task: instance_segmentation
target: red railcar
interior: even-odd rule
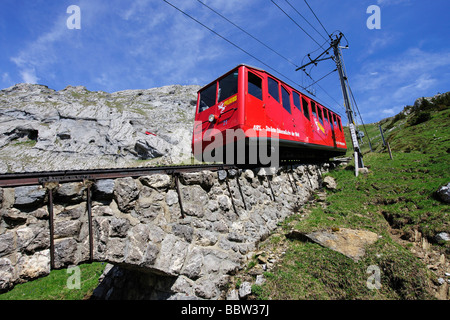
[[[249,146],[261,144],[278,147],[280,158],[297,160],[310,159],[324,159],[345,154],[347,148],[340,116],[325,107],[316,101],[265,71],[248,65],[241,64],[222,76],[199,90],[198,95],[192,143],[193,153],[197,159],[205,160],[205,153],[212,154],[228,145],[237,145],[241,142],[246,146],[245,153],[246,163],[249,158]],[[234,149],[235,155],[243,151]]]

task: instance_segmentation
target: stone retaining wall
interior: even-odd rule
[[[221,289],[227,282],[227,278],[245,265],[246,260],[257,250],[258,243],[267,237],[280,221],[292,214],[308,200],[313,190],[320,187],[320,175],[330,167],[327,163],[321,167],[314,165],[293,166],[270,171],[264,169],[222,172],[211,172],[207,171],[181,174],[179,180],[184,219],[181,214],[180,203],[173,176],[163,174],[156,174],[135,179],[131,178],[98,181],[92,186],[93,260],[109,262],[115,266],[95,292],[95,297],[101,299],[179,299],[192,298],[215,299],[221,298]],[[48,191],[41,186],[0,189],[0,291],[7,291],[17,284],[47,275],[50,271],[50,237],[48,201]],[[64,183],[54,189],[54,268],[61,268],[89,261],[89,229],[86,199],[87,183]],[[136,271],[140,275],[139,286],[117,275]]]

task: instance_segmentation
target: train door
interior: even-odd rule
[[[263,77],[258,72],[251,70],[247,70],[245,80],[246,78],[245,97],[245,112],[244,121],[246,129],[252,129],[258,132],[265,129],[266,125],[266,116],[264,111],[265,105],[263,95]]]
[[[270,77],[267,78],[268,87],[266,103],[266,116],[267,130],[271,132],[275,132],[279,129],[283,128],[284,124],[283,114],[282,110],[280,90],[280,85],[278,81]]]
[[[301,104],[300,95],[300,94],[294,91],[292,91],[293,104],[292,111],[291,109],[294,122],[294,128],[293,128],[295,135],[295,140],[299,140],[303,142],[306,137],[306,134],[304,128],[304,124]]]
[[[305,134],[305,137],[304,142],[309,143],[313,142],[312,141],[312,135],[311,118],[311,114],[309,102],[307,98],[302,96],[303,121],[303,126],[302,128]]]
[[[329,116],[329,120],[331,132],[331,136],[333,147],[337,147],[336,138],[336,134],[334,126],[334,114],[330,112]]]
[[[323,145],[327,144],[326,143],[326,137],[325,130],[323,124],[323,119],[322,110],[320,106],[315,102],[311,100],[311,110],[312,112],[311,123],[313,135],[313,143]]]
[[[287,136],[287,138],[292,139],[294,136],[294,127],[295,121],[293,115],[293,108],[291,102],[291,95],[288,89],[282,84],[281,86],[282,106],[284,110],[282,110],[283,118],[283,125],[282,130]]]

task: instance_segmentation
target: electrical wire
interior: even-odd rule
[[[287,0],[285,0],[288,5],[310,25],[327,43],[328,40],[305,18],[291,3]]]
[[[304,90],[310,93],[316,97],[316,100],[320,101],[320,99],[314,94],[307,90],[304,86],[297,83],[282,73],[272,67],[255,56],[228,39],[198,20],[184,11],[173,4],[166,0],[162,0],[172,7],[197,23],[233,46],[249,56],[262,64],[268,68]],[[330,95],[323,87],[316,83],[316,85],[330,97],[339,107],[343,109],[339,102]],[[328,108],[335,113],[340,115],[340,113],[330,108]],[[312,38],[319,46],[323,49],[323,45],[321,45],[316,41]],[[310,78],[314,81],[314,80],[310,75],[305,72]],[[320,102],[324,105],[329,105],[325,103]],[[273,3],[278,7],[280,6]],[[283,12],[285,11],[280,8]],[[304,29],[299,26],[302,30]]]
[[[293,62],[266,44],[236,24],[231,21],[227,18],[212,8],[207,5],[203,2],[199,0],[197,0],[198,2],[219,16],[240,30],[270,50],[291,64],[297,67],[299,66]]]
[[[319,23],[322,27],[327,35],[331,40],[331,36],[327,31],[322,23],[314,12],[313,10],[306,0],[303,1],[307,4],[307,5],[313,14],[316,18]]]
[[[289,81],[295,84],[300,87],[300,88],[305,89],[303,86],[297,83],[280,72],[261,60],[250,53],[233,42],[212,29],[201,22],[173,4],[166,0],[162,0],[165,2],[175,9],[191,19],[210,31],[236,48],[248,55],[262,64],[276,73],[280,75]]]
[[[327,74],[318,80],[306,87],[306,89],[316,84],[320,81],[322,80],[334,72],[338,70],[336,69],[335,69],[331,71]]]
[[[276,6],[295,24],[310,38],[320,47],[323,49],[319,42],[318,42],[304,29],[285,11],[273,0],[270,1]]]

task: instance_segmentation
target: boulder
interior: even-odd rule
[[[337,184],[334,178],[330,176],[326,176],[323,180],[322,184],[323,184],[324,187],[330,190],[335,190],[337,188]]]
[[[450,203],[450,182],[446,185],[442,186],[437,190],[437,194],[439,198],[440,199],[444,202],[446,203]]]
[[[350,258],[356,262],[366,253],[364,247],[378,241],[378,235],[372,232],[363,230],[356,230],[344,228],[335,228],[331,230],[322,230],[300,235],[296,232],[295,238],[304,240],[305,239],[312,241],[332,250],[339,252]]]
[[[245,281],[245,282],[242,283],[239,288],[239,297],[242,299],[246,298],[247,296],[251,294],[251,286],[252,286],[250,282]]]
[[[39,186],[24,186],[15,188],[15,207],[26,207],[37,206],[43,203],[46,194],[46,190]]]
[[[113,198],[115,184],[115,180],[111,179],[106,179],[104,180],[98,180],[95,185],[94,196],[96,199],[103,200],[109,200]]]
[[[137,199],[139,192],[136,182],[133,178],[129,177],[118,179],[115,182],[115,189],[114,193],[118,206],[121,211],[126,212],[133,208],[133,201]]]
[[[436,241],[441,242],[441,241],[448,242],[450,241],[450,234],[446,232],[442,232],[438,233],[435,237]]]

